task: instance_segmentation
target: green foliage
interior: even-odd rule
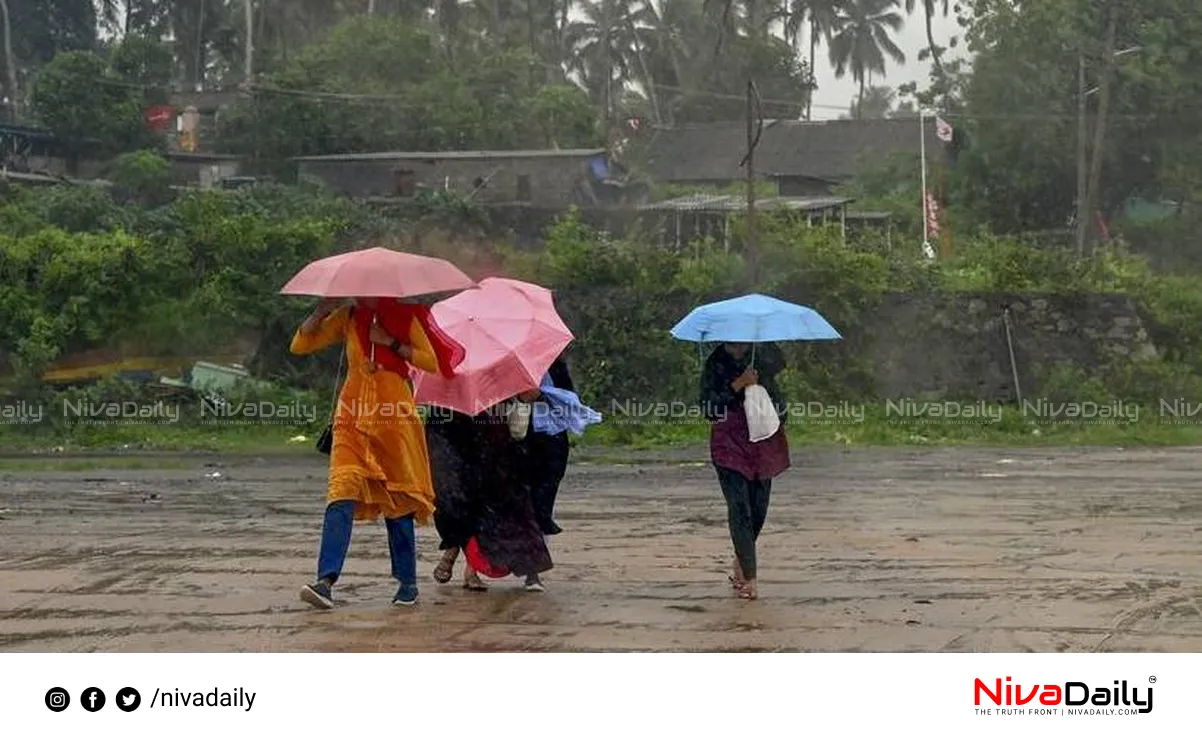
[[[575,85],[551,85],[538,89],[530,104],[530,117],[539,127],[545,140],[543,145],[549,148],[584,148],[598,146],[604,140],[599,134],[598,123],[586,93]]]
[[[0,220],[21,228],[0,236],[0,348],[15,349],[14,365],[33,377],[61,355],[98,348],[129,348],[145,354],[177,355],[185,346],[189,353],[219,351],[240,334],[260,334],[276,323],[292,324],[301,311],[295,302],[284,301],[275,293],[300,265],[333,251],[339,238],[345,237],[353,210],[344,202],[298,189],[286,193],[277,188],[200,192],[153,210],[117,206],[99,189],[60,188],[23,192],[0,213]]]
[[[174,71],[174,59],[170,48],[156,38],[136,34],[131,34],[123,37],[112,53],[111,64],[113,70],[124,82],[142,87],[146,104],[163,104],[167,102]]]
[[[104,58],[94,53],[81,51],[61,53],[39,72],[33,84],[31,99],[33,110],[39,121],[58,137],[66,152],[76,158],[86,155],[95,157],[154,145],[154,138],[144,123],[143,114],[145,100],[141,92],[114,70]]]
[[[1054,403],[1086,402],[1105,403],[1113,398],[1113,394],[1107,389],[1107,385],[1099,377],[1077,364],[1064,363],[1037,369],[1037,373],[1039,388],[1035,391],[1038,397]]]
[[[46,227],[55,227],[71,233],[108,233],[115,230],[131,230],[136,218],[135,212],[118,205],[107,190],[99,188],[71,186],[56,186],[47,188],[19,191],[15,200],[5,205],[0,213],[0,221],[9,235],[26,235]]]
[[[13,25],[12,39],[16,58],[25,69],[34,69],[50,61],[60,52],[94,50],[97,44],[97,29],[95,9],[92,0],[8,0],[10,19]]]
[[[220,351],[242,336],[261,341],[254,373],[264,378],[326,392],[336,366],[335,358],[295,359],[287,354],[287,342],[309,303],[280,297],[277,290],[301,265],[343,247],[363,247],[366,235],[413,228],[307,185],[196,192],[157,208],[116,204],[101,190],[64,187],[16,192],[0,210],[0,346],[26,386],[63,355],[100,348],[118,349],[129,355],[200,355]],[[760,290],[817,308],[845,335],[843,343],[786,344],[790,367],[780,382],[790,400],[873,400],[876,381],[860,343],[866,318],[886,295],[899,291],[941,291],[1129,294],[1145,314],[1150,332],[1165,359],[1107,363],[1096,369],[1058,368],[1040,371],[1040,393],[1045,397],[1078,400],[1120,395],[1143,401],[1158,393],[1193,396],[1202,390],[1202,278],[1154,273],[1147,262],[1118,247],[1084,259],[1046,245],[983,234],[960,238],[951,261],[924,261],[911,240],[898,239],[891,249],[872,233],[845,242],[838,226],[811,227],[790,214],[763,213],[759,227]],[[731,249],[707,239],[677,249],[665,247],[659,237],[634,233],[621,239],[589,227],[572,211],[549,228],[542,252],[523,253],[477,238],[467,239],[452,260],[479,275],[516,275],[556,289],[559,309],[576,334],[571,360],[584,396],[615,419],[631,411],[635,401],[695,400],[703,347],[671,340],[667,330],[697,304],[744,293],[749,287],[740,220],[734,220]],[[624,428],[629,441],[673,441],[682,433]],[[421,250],[449,257],[458,244],[442,244],[425,230]],[[896,435],[946,440],[952,432],[910,427]],[[451,222],[462,203],[423,206]],[[858,429],[846,436],[875,438],[871,429]]]
[[[692,48],[694,66],[684,74],[684,80],[674,84],[681,90],[670,103],[671,119],[678,123],[736,121],[745,117],[745,105],[742,101],[748,77],[755,79],[763,104],[762,111],[766,118],[795,119],[799,117],[809,96],[808,82],[809,73],[805,65],[788,45],[778,38],[759,39],[742,36],[725,36],[717,53],[713,44]],[[706,43],[703,37],[691,40],[693,44]]]
[[[1202,27],[1202,6],[1178,0],[1118,1],[1118,49],[1132,51],[1115,59],[1112,70],[1103,57],[1106,15],[1097,4],[1076,0],[1033,0],[1017,6],[1007,0],[974,0],[966,10],[970,48],[975,53],[971,76],[962,76],[963,118],[957,120],[964,146],[953,180],[953,199],[971,211],[976,225],[1002,233],[1063,227],[1073,211],[1076,188],[1078,53],[1084,58],[1087,89],[1095,90],[1110,69],[1112,95],[1104,132],[1101,191],[1096,200],[1103,214],[1113,215],[1129,196],[1190,198],[1200,184],[1196,102],[1202,86],[1194,72],[1202,61],[1202,47],[1197,43]],[[1097,106],[1097,95],[1087,97],[1091,119]],[[1086,131],[1091,143],[1096,131],[1091,120]]]
[[[419,192],[408,209],[412,215],[421,219],[427,226],[455,229],[486,228],[489,223],[489,214],[481,203],[470,196],[447,190],[424,190]]]
[[[306,48],[292,63],[266,77],[255,97],[224,114],[219,129],[223,149],[279,163],[296,156],[355,151],[429,151],[463,149],[511,149],[548,146],[552,142],[565,146],[596,144],[595,117],[586,97],[573,87],[532,85],[530,55],[522,49],[491,50],[452,61],[437,52],[438,40],[430,29],[395,18],[372,18],[359,16],[337,26],[324,41]]]
[[[152,203],[164,198],[170,194],[171,176],[169,163],[163,157],[152,151],[141,150],[120,155],[114,161],[111,167],[111,179],[115,186],[127,190],[145,201]]]

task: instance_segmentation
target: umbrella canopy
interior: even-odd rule
[[[415,397],[419,404],[449,408],[470,415],[475,415],[502,401],[539,387],[542,378],[574,337],[555,310],[550,290],[535,285],[507,279],[489,278],[480,282],[478,286],[435,304],[432,309],[433,319],[443,331],[466,349],[465,357],[455,370],[455,377],[448,379],[421,372],[415,378]]]
[[[769,296],[754,294],[697,307],[672,329],[671,334],[677,339],[698,342],[742,342],[749,343],[783,341],[837,340],[843,338],[820,314],[811,308],[782,301]]]
[[[281,290],[281,294],[314,296],[331,298],[370,297],[412,298],[458,291],[475,285],[470,278],[451,263],[445,260],[396,251],[380,247],[375,247],[324,258],[310,263],[292,278]]]

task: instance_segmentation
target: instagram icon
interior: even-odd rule
[[[60,712],[66,709],[70,703],[70,696],[66,690],[60,687],[55,687],[46,692],[45,698],[45,702],[48,709],[54,712]]]

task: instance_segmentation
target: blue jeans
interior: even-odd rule
[[[336,582],[341,573],[349,549],[353,523],[355,501],[345,500],[328,503],[324,518],[317,573],[318,580],[326,580],[332,584]],[[413,516],[406,517],[385,519],[391,560],[393,577],[403,585],[416,585],[416,542]]]

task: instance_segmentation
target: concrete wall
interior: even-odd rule
[[[303,160],[298,162],[298,174],[319,178],[337,192],[354,197],[395,196],[396,169],[411,170],[418,186],[436,189],[448,188],[458,193],[467,194],[474,190],[478,178],[487,182],[477,195],[485,203],[508,203],[524,201],[542,206],[568,206],[576,203],[575,193],[578,182],[587,175],[588,158],[557,155],[545,157],[422,160],[385,159],[373,160]],[[529,192],[520,193],[519,180],[522,175],[529,179]]]
[[[1127,297],[1100,295],[1079,296],[966,294],[902,294],[890,296],[861,316],[859,327],[839,327],[846,339],[834,344],[786,344],[786,353],[801,364],[807,350],[831,370],[845,369],[841,383],[877,399],[925,398],[967,401],[1014,402],[1016,397],[1002,309],[1009,305],[1016,366],[1023,395],[1027,400],[1040,395],[1041,375],[1060,363],[1071,363],[1090,371],[1110,362],[1157,356],[1139,313]],[[695,349],[669,341],[666,331],[690,310],[696,300],[685,295],[646,297],[631,289],[602,287],[558,292],[556,304],[577,337],[572,356],[582,367],[578,375],[600,385],[605,398],[663,400],[676,395],[691,400],[697,383],[685,366],[695,362]],[[779,292],[782,299],[809,304],[800,287],[797,293]],[[617,337],[614,328],[626,328]]]
[[[1039,367],[1071,362],[1089,370],[1110,361],[1154,357],[1158,353],[1137,309],[1127,297],[1107,295],[1017,295],[948,294],[942,295],[898,295],[889,297],[866,321],[861,350],[870,361],[881,398],[931,396],[1002,401],[1017,399],[1002,312],[1009,306],[1011,331],[1020,386],[1025,397],[1037,393]]]
[[[171,180],[174,185],[212,187],[218,183],[221,178],[239,176],[242,170],[242,162],[239,158],[174,152],[167,155],[171,173]]]

